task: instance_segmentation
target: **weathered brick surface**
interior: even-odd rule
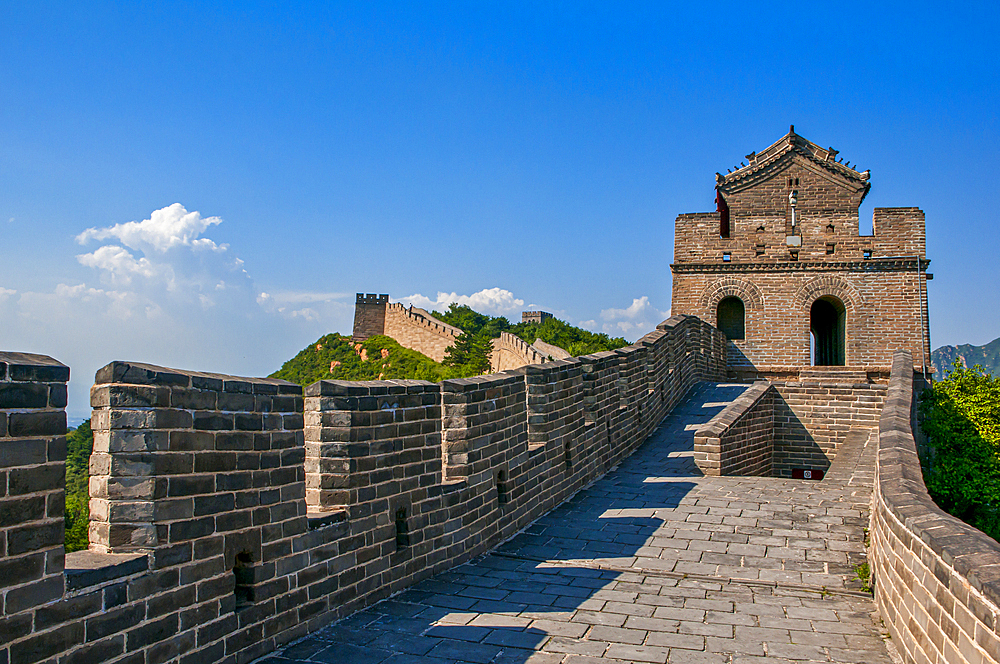
[[[391,337],[403,346],[421,353],[439,362],[443,361],[447,348],[453,345],[461,330],[432,317],[429,312],[413,306],[405,307],[399,303],[390,303],[386,306],[384,334]]]
[[[776,397],[774,401],[774,442],[773,473],[777,476],[790,477],[794,468],[827,470],[837,455],[838,450],[850,430],[871,430],[876,428],[886,392],[885,384],[862,382],[847,382],[837,376],[838,371],[829,371],[819,375],[810,376],[808,371],[803,371],[797,381],[775,381]]]
[[[4,494],[0,500],[5,639],[0,649],[0,662],[248,662],[315,629],[481,553],[518,531],[609,469],[638,446],[693,384],[725,374],[724,343],[717,331],[693,317],[676,316],[632,347],[493,375],[432,384],[420,381],[320,382],[303,389],[287,382],[184,371],[117,361],[98,371],[92,396],[95,448],[91,463],[91,550],[67,555],[63,574],[62,503],[65,419],[55,437],[53,416],[22,419],[21,430],[48,434],[4,440]],[[48,365],[27,368],[0,358],[4,387],[16,376],[54,378],[45,412],[61,413],[67,371]],[[41,404],[41,389],[28,380],[3,392],[18,406]],[[4,423],[33,411],[21,407],[3,410]]]
[[[715,324],[719,302],[727,296],[738,297],[745,306],[745,339],[729,341],[729,363],[735,378],[754,368],[771,378],[785,368],[812,365],[810,354],[810,310],[817,298],[834,298],[846,307],[845,337],[846,365],[888,367],[893,350],[907,348],[918,363],[930,360],[927,314],[924,214],[918,208],[877,208],[874,212],[874,235],[858,235],[858,209],[869,188],[869,176],[837,162],[835,154],[791,132],[762,153],[750,155],[748,164],[716,179],[720,208],[716,213],[681,214],[676,220],[673,273],[672,312],[694,315]],[[797,192],[796,223],[792,228],[791,191]],[[729,235],[723,236],[723,216],[729,216]]]
[[[548,358],[531,344],[529,344],[515,335],[503,331],[500,336],[492,340],[490,358],[491,372],[496,373],[521,367],[530,364],[544,363]]]
[[[913,375],[911,353],[902,350],[894,355],[888,395],[880,417],[874,500],[870,526],[871,546],[870,561],[875,582],[875,600],[893,639],[907,662],[1000,663],[1000,573],[1000,543],[940,510],[926,492],[912,430],[914,384],[923,382]]]
[[[695,439],[696,461],[705,473],[711,475],[771,475],[790,478],[794,469],[826,471],[831,466],[850,431],[869,431],[876,428],[886,391],[885,384],[864,382],[844,382],[851,379],[864,380],[867,373],[829,369],[824,371],[802,370],[784,377],[796,380],[761,381],[698,432]]]
[[[8,644],[16,638],[27,636],[31,629],[33,611],[61,597],[64,592],[63,524],[66,441],[65,395],[69,369],[51,358],[32,354],[2,352],[0,356],[0,604],[3,608],[3,621],[0,625],[0,661],[23,661],[22,648],[8,650]],[[39,635],[25,647],[41,654],[62,652],[66,639],[76,635],[67,632],[49,636]]]
[[[385,318],[388,295],[384,294],[379,295],[358,293],[356,297],[355,316],[352,339],[356,342],[363,341],[371,336],[385,334]]]
[[[747,475],[770,476],[772,472],[775,432],[774,428],[776,391],[773,386],[763,380],[756,383],[707,423],[696,431],[694,438],[695,463],[708,476],[733,475]]]

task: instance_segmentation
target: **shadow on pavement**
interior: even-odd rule
[[[572,654],[635,661],[640,648],[642,661],[666,661],[666,646],[661,659],[656,651],[634,641],[638,631],[623,627],[630,617],[657,620],[633,604],[636,591],[657,591],[638,584],[643,578],[624,569],[636,566],[646,570],[657,567],[657,552],[676,541],[657,511],[682,509],[682,500],[697,484],[690,479],[702,475],[693,462],[693,432],[741,394],[747,385],[702,385],[677,407],[643,446],[620,466],[543,517],[489,554],[418,584],[404,592],[319,631],[277,653],[261,660],[259,664],[295,664],[309,662],[365,664],[557,664]]]

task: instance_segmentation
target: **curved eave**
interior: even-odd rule
[[[829,178],[857,191],[864,191],[866,195],[870,185],[867,171],[861,173],[836,161],[837,152],[831,149],[825,149],[791,132],[759,154],[749,154],[750,164],[725,175],[717,174],[717,188],[726,193],[734,192],[773,176],[773,171],[783,166],[797,155],[806,163],[817,167],[818,172],[836,177]]]

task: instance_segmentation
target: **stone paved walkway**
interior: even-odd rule
[[[863,540],[871,489],[872,447],[865,436],[853,435],[861,463],[839,464],[824,482],[770,478],[706,478],[693,465],[693,431],[746,389],[746,385],[702,384],[667,419],[644,446],[615,470],[489,554],[418,585],[261,660],[261,664],[332,662],[403,664],[575,664],[629,662],[743,663],[760,662],[891,662],[875,618],[873,601],[860,591],[854,566],[864,560]]]

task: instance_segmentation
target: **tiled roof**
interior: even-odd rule
[[[726,174],[716,173],[717,186],[724,188],[743,184],[774,165],[791,158],[796,154],[806,158],[825,169],[842,177],[859,188],[867,188],[870,172],[866,170],[861,172],[837,160],[838,151],[832,148],[823,148],[795,133],[793,125],[786,135],[760,153],[752,153],[746,156],[747,164],[742,163],[734,170]]]

